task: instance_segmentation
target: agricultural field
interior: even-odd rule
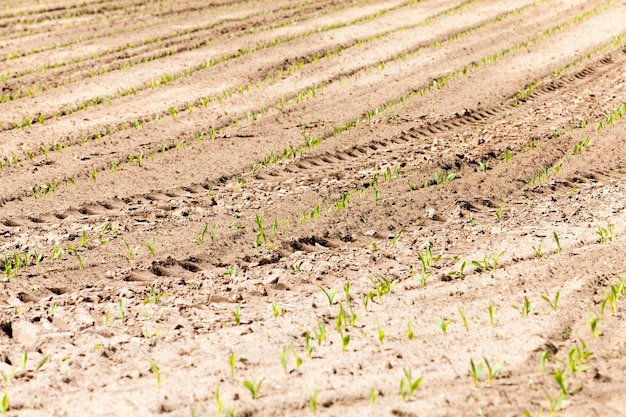
[[[0,17],[0,413],[15,416],[295,416],[601,416],[626,414],[626,120],[626,2],[622,0],[191,0],[176,2],[153,0],[1,0]]]

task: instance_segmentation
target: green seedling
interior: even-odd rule
[[[318,394],[319,390],[316,388],[313,393],[309,399],[309,404],[314,415],[315,413],[316,415],[317,407],[317,402]]]
[[[403,368],[404,376],[401,380],[400,387],[401,398],[405,401],[418,389],[423,380],[423,376],[413,381],[412,375],[410,369]]]
[[[377,389],[374,387],[372,387],[370,393],[370,402],[371,404],[375,404],[376,403],[377,395]]]
[[[534,251],[537,258],[540,259],[541,259],[542,255],[542,251],[543,239],[536,248],[534,245],[532,247]]]
[[[379,320],[377,320],[377,325],[378,337],[380,344],[384,344],[385,334],[384,330],[383,330]]]
[[[557,304],[560,297],[560,291],[557,291],[552,301],[546,296],[541,296],[541,300],[542,299],[548,303],[554,312],[558,311],[557,310]]]
[[[351,284],[349,278],[344,285],[343,290],[344,288],[345,298],[345,299],[348,305],[351,306],[351,293],[350,295],[351,288]]]
[[[502,218],[503,210],[505,206],[505,203],[501,205],[499,209],[495,212],[496,222],[500,222],[500,221]]]
[[[287,367],[287,347],[284,347],[282,351],[279,360],[280,358],[281,367],[283,368],[284,372],[287,376],[288,372]]]
[[[556,232],[557,231],[553,232],[553,237],[557,246],[557,254],[561,255],[561,245],[560,240]]]
[[[559,409],[561,408],[563,399],[566,398],[561,394],[557,395],[556,397],[552,397],[548,391],[544,389],[544,392],[548,400],[550,412],[550,416],[554,416]]]
[[[161,375],[159,367],[157,365],[152,358],[148,358],[148,360],[150,364],[151,372],[155,375],[157,384],[157,388],[160,389],[161,387]]]
[[[155,251],[156,240],[156,236],[155,235],[152,242],[146,241],[145,240],[144,244],[149,251],[152,257],[154,257]]]
[[[238,327],[241,323],[241,306],[239,303],[233,312],[233,314],[235,319],[235,323]]]
[[[87,235],[85,229],[82,230],[81,239],[81,247],[85,247],[87,245],[88,241]]]
[[[460,308],[462,307],[458,307],[458,312],[461,318],[467,333],[469,333],[469,324],[467,320],[463,310]]]
[[[597,228],[596,235],[598,235],[597,243],[605,243],[612,240],[615,236],[615,234],[613,228],[613,224],[609,224],[606,229],[596,224]]]
[[[3,394],[2,401],[0,404],[0,414],[4,415],[7,414],[7,413],[9,409],[9,400],[8,393],[6,392]]]
[[[217,408],[216,417],[220,417],[222,413],[223,405],[223,401],[221,398],[218,385],[217,387],[216,385],[215,394],[215,399]]]
[[[587,316],[587,321],[590,328],[590,331],[596,340],[599,336],[600,332],[599,328],[600,318],[596,315],[588,311]]]
[[[160,305],[161,298],[165,296],[168,297],[173,295],[170,293],[163,294],[158,292],[155,286],[150,286],[149,296],[141,302],[145,305],[151,303],[155,305]]]
[[[476,387],[478,387],[478,383],[482,374],[483,370],[483,365],[479,363],[477,367],[472,359],[470,359],[470,372],[473,379],[474,385]]]
[[[385,277],[381,275],[374,277],[368,277],[376,286],[376,290],[379,302],[381,300],[382,296],[392,291],[397,281],[396,280],[392,281]]]
[[[551,356],[552,356],[552,352],[550,349],[546,349],[540,358],[540,367],[541,371],[545,374],[547,370],[547,363]]]
[[[120,298],[120,299],[118,303],[118,307],[120,312],[120,319],[123,325],[125,323],[126,315],[126,303],[124,298]]]
[[[223,272],[224,275],[228,275],[232,278],[235,278],[237,274],[236,265],[233,265],[233,267],[230,267],[232,268],[228,270]]]
[[[340,331],[340,336],[342,344],[342,350],[341,348],[342,353],[344,352],[348,345],[350,341],[350,334],[345,334],[345,335],[341,332]]]
[[[480,168],[482,172],[486,172],[488,170],[488,166],[486,162],[480,161],[479,164]]]
[[[310,360],[312,357],[313,346],[312,343],[312,339],[309,332],[306,332],[305,335],[305,346],[307,354],[307,356]]]
[[[521,307],[515,306],[511,306],[515,309],[520,313],[523,318],[527,318],[530,313],[531,309],[531,304],[528,298],[528,297],[525,296],[524,302]]]
[[[396,236],[395,235],[390,243],[389,247],[391,248],[395,247],[402,235],[402,232],[399,232]]]
[[[250,380],[244,380],[243,385],[243,386],[249,390],[254,400],[258,399],[261,386],[265,378],[261,378],[260,380],[248,381]]]
[[[315,334],[318,344],[318,346],[321,346],[326,340],[326,330],[325,326],[323,322],[318,322],[319,333],[316,328],[315,333]]]
[[[556,382],[561,390],[561,393],[564,398],[567,398],[569,395],[568,381],[566,373],[566,370],[556,369],[554,371],[553,378]]]
[[[497,363],[494,367],[492,367],[486,358],[483,358],[486,365],[487,366],[488,374],[489,385],[492,385],[493,379],[497,377],[497,376],[501,371],[503,364],[502,362]]]
[[[214,243],[217,231],[219,229],[219,225],[216,224],[212,229],[210,233],[211,244],[212,243]]]
[[[454,320],[449,320],[447,321],[438,316],[439,317],[436,317],[435,321],[438,326],[442,331],[444,335],[446,335],[448,326],[454,322]]]
[[[272,306],[273,314],[274,317],[283,316],[284,316],[285,312],[285,310],[281,307],[277,306],[277,305],[273,299],[271,305]]]
[[[79,266],[79,270],[83,270],[84,268],[85,259],[80,251],[77,250],[73,248],[70,248],[71,253],[75,256],[78,262]]]
[[[50,354],[48,354],[44,356],[37,365],[35,369],[35,372],[39,372],[47,362],[49,360],[50,356]]]
[[[91,174],[91,177],[93,181],[97,181],[97,170],[94,169]]]
[[[129,261],[132,261],[138,253],[139,249],[140,249],[141,245],[138,245],[132,249],[126,240],[123,240],[124,243],[127,250],[127,254]]]
[[[503,153],[504,162],[507,164],[512,157],[513,155],[507,148]]]
[[[235,367],[236,357],[234,353],[230,353],[229,358],[229,369],[232,377],[233,375],[234,377],[234,373]]]
[[[489,318],[491,327],[494,327],[495,323],[495,315],[496,309],[491,303],[489,306]]]
[[[200,233],[195,236],[193,240],[192,238],[192,242],[197,243],[200,245],[203,245],[204,243],[206,233],[208,229],[208,225],[206,222],[203,228]]]
[[[28,359],[28,355],[26,351],[25,351],[22,356],[20,362],[20,370],[24,371],[26,368]]]
[[[407,336],[409,340],[413,340],[414,334],[413,329],[413,325],[412,320],[413,319],[409,318]]]
[[[318,286],[322,291],[327,298],[328,301],[330,306],[332,306],[334,301],[334,298],[337,292],[336,289],[333,288],[327,291],[328,290],[324,289],[321,285],[318,285]]]

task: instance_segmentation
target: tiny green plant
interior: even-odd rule
[[[525,296],[523,304],[520,307],[516,306],[511,306],[515,309],[520,313],[523,318],[527,318],[531,311],[531,303],[527,296]]]
[[[2,401],[0,404],[0,414],[4,414],[3,415],[7,414],[7,413],[9,409],[9,400],[8,393],[6,392],[3,394]]]
[[[125,323],[126,315],[126,302],[124,298],[120,298],[118,305],[120,312],[120,319],[123,325]]]
[[[532,247],[535,253],[536,257],[536,258],[541,259],[542,257],[542,249],[543,241],[542,239],[536,248],[534,245]]]
[[[153,256],[154,258],[156,242],[156,237],[155,235],[152,242],[146,241],[145,240],[144,244],[149,251],[152,257]]]
[[[435,318],[435,321],[438,326],[442,331],[445,336],[447,333],[447,329],[451,323],[452,324],[455,320],[446,320],[438,316],[438,317]]]
[[[488,166],[486,162],[480,161],[479,163],[480,169],[482,172],[486,172],[488,170]]]
[[[280,316],[284,316],[285,312],[285,310],[281,307],[280,307],[276,304],[275,300],[272,300],[271,307],[272,305],[273,316],[276,317]]]
[[[553,237],[557,246],[557,254],[561,255],[561,249],[562,249],[561,245],[560,240],[555,230],[553,233]]]
[[[380,344],[384,344],[385,334],[384,330],[383,330],[379,320],[377,320],[377,325],[378,337]]]
[[[485,358],[483,358],[486,365],[487,366],[488,376],[489,385],[492,385],[493,381],[493,379],[497,377],[501,371],[503,364],[501,361],[492,367],[488,360]]]
[[[545,301],[552,309],[555,313],[557,310],[557,304],[560,297],[560,291],[557,291],[553,299],[554,300],[551,300],[546,296],[545,295],[541,296],[541,299]]]
[[[316,328],[315,333],[315,334],[318,344],[318,346],[321,346],[326,340],[326,330],[325,325],[322,321],[318,323],[319,333]]]
[[[309,400],[309,404],[314,415],[315,413],[316,415],[317,407],[317,401],[319,390],[316,388],[313,393],[310,397]]]
[[[464,313],[464,312],[460,306],[458,308],[458,312],[461,318],[465,328],[467,334],[468,332],[469,334],[469,324]]]
[[[340,331],[340,336],[342,344],[342,350],[340,351],[344,352],[348,345],[350,341],[350,334],[345,334],[344,336],[343,332]]]
[[[405,401],[417,390],[423,381],[423,377],[418,378],[414,380],[412,376],[411,369],[403,368],[404,375],[401,380],[400,387],[401,398]]]
[[[216,386],[215,391],[215,399],[217,408],[216,417],[220,417],[222,413],[223,405],[223,400],[222,400],[220,395],[219,386]]]
[[[478,388],[478,383],[481,377],[483,370],[483,364],[478,364],[478,366],[477,367],[473,360],[474,359],[470,359],[470,373],[473,379],[474,386]]]
[[[234,376],[235,367],[236,357],[234,353],[230,353],[229,358],[229,369],[232,377],[233,376]]]
[[[607,242],[612,240],[615,236],[614,230],[613,229],[614,225],[613,224],[609,224],[606,228],[599,226],[601,225],[596,225],[597,227],[597,231],[595,232],[598,237],[597,242],[600,243],[607,243]]]
[[[595,339],[599,338],[600,332],[599,327],[600,319],[598,316],[588,311],[587,316],[587,321],[590,328],[590,330]]]
[[[160,389],[161,387],[161,376],[160,369],[152,358],[148,358],[148,360],[150,364],[151,372],[155,375],[157,384],[157,388]]]
[[[237,274],[237,272],[236,265],[232,265],[234,266],[230,268],[232,269],[227,270],[223,272],[224,275],[228,275],[232,278],[235,278]]]
[[[310,359],[312,358],[312,354],[313,348],[312,339],[310,333],[307,331],[305,334],[305,348],[307,353],[307,357]]]
[[[126,240],[123,240],[124,243],[127,250],[127,255],[129,260],[132,261],[138,253],[140,249],[141,245],[138,245],[132,249],[129,244]]]
[[[239,303],[233,312],[233,313],[235,320],[236,325],[239,326],[241,323],[241,306]]]
[[[489,318],[490,326],[493,327],[495,326],[495,315],[496,309],[491,303],[489,306]]]
[[[372,387],[370,393],[370,403],[374,404],[376,403],[377,395],[377,389],[374,387]]]
[[[337,292],[337,290],[333,288],[328,290],[324,289],[321,285],[318,285],[318,286],[322,291],[327,298],[328,301],[330,306],[332,306],[334,301],[334,298]]]
[[[287,365],[287,347],[284,347],[282,351],[279,359],[282,367],[286,375],[288,374]]]
[[[409,340],[413,340],[413,336],[414,336],[412,319],[410,318],[409,317],[408,326],[407,337]]]
[[[249,390],[252,396],[252,399],[256,399],[255,400],[259,398],[259,393],[262,383],[263,382],[265,378],[261,378],[260,380],[248,381],[250,380],[244,380],[243,385],[243,386]]]
[[[507,149],[505,149],[505,151],[503,153],[504,162],[506,163],[510,162],[509,161],[512,157],[512,153]]]
[[[208,225],[206,222],[203,228],[200,233],[196,235],[192,241],[193,242],[200,244],[198,245],[203,245],[204,243],[206,233],[208,229]]]
[[[212,243],[214,243],[217,231],[218,231],[219,227],[219,225],[215,224],[210,233],[211,244]]]

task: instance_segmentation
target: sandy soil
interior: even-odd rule
[[[3,1],[0,13],[0,353],[0,411],[12,416],[226,415],[417,416],[626,416],[626,326],[622,296],[626,294],[626,130],[621,119],[626,111],[626,2],[589,0],[255,1],[53,1]]]

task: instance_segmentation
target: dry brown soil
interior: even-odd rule
[[[623,300],[626,271],[626,129],[622,117],[626,109],[626,1],[576,0],[353,0],[238,0],[167,2],[152,0],[3,0],[0,19],[0,410],[12,416],[238,415],[403,416],[589,416],[626,415],[626,321]]]

